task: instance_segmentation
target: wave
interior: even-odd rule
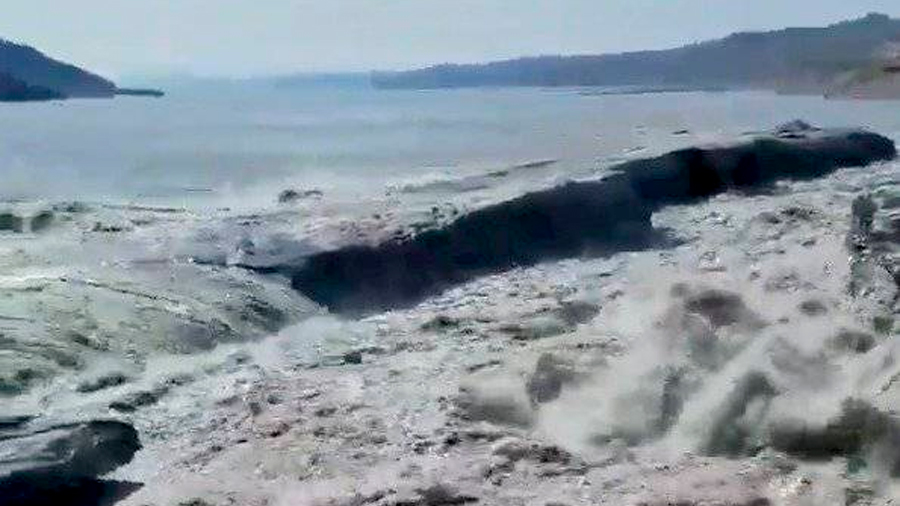
[[[532,171],[549,168],[559,163],[558,159],[539,159],[511,165],[505,168],[482,173],[460,176],[448,174],[429,174],[411,181],[402,182],[391,186],[390,190],[409,194],[426,193],[437,193],[441,194],[473,192],[490,188],[497,182],[520,171]]]

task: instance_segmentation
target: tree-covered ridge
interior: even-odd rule
[[[673,85],[742,87],[751,88],[824,88],[839,76],[871,63],[890,44],[900,40],[900,21],[881,14],[871,14],[866,17],[818,28],[789,28],[775,31],[738,33],[719,39],[668,50],[630,52],[621,54],[529,57],[483,64],[463,65],[445,64],[406,72],[374,73],[372,79],[376,86],[386,88],[431,88],[485,86],[669,86]]]
[[[0,39],[0,72],[8,75],[31,86],[46,88],[69,97],[110,97],[114,95],[117,86],[113,82],[75,66],[51,58],[31,47]]]

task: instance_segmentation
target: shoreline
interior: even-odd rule
[[[865,474],[846,476],[840,456],[823,466],[785,445],[754,454],[739,444],[737,450],[717,449],[719,428],[744,427],[728,406],[772,405],[756,423],[763,427],[782,420],[777,409],[818,421],[840,419],[841,397],[813,386],[854,380],[868,385],[857,394],[879,414],[894,391],[890,370],[873,369],[875,358],[895,347],[878,327],[898,288],[881,273],[875,253],[893,246],[880,229],[858,229],[859,223],[881,222],[895,204],[894,163],[885,163],[778,186],[776,191],[750,195],[729,192],[703,201],[657,209],[652,225],[672,231],[677,243],[595,259],[557,259],[473,278],[405,309],[396,308],[359,319],[342,318],[311,307],[271,328],[272,308],[295,308],[300,301],[284,282],[270,286],[237,265],[242,259],[210,233],[232,237],[249,219],[274,225],[319,202],[301,200],[268,216],[235,216],[211,228],[202,216],[143,208],[110,208],[111,216],[84,209],[61,209],[50,226],[55,235],[20,236],[34,246],[72,240],[102,248],[107,240],[123,241],[140,254],[81,274],[23,277],[7,288],[49,296],[64,279],[64,296],[110,294],[99,300],[113,310],[120,298],[156,316],[147,325],[169,311],[175,318],[208,319],[180,330],[175,342],[194,346],[142,357],[140,370],[125,370],[108,356],[103,367],[78,370],[78,383],[64,376],[18,400],[53,407],[42,424],[65,423],[68,408],[89,419],[113,417],[137,428],[143,447],[133,461],[103,479],[144,485],[120,504],[171,506],[186,504],[417,505],[476,502],[480,504],[657,504],[658,500],[697,504],[713,499],[748,505],[777,495],[795,501],[893,488],[871,459]],[[280,241],[277,227],[241,242],[241,254],[282,263],[299,244]],[[259,336],[209,341],[205,330],[217,321],[248,324]],[[76,345],[103,350],[103,331],[80,329]],[[858,197],[876,189],[872,219],[860,219]],[[791,399],[800,394],[822,411],[794,413]],[[183,291],[157,290],[160,272],[172,277]],[[123,353],[138,353],[147,336],[138,329]],[[162,231],[182,230],[171,240],[146,242]],[[862,249],[848,249],[848,237],[863,236]],[[848,364],[849,378],[832,364]],[[849,279],[859,289],[847,292]]]

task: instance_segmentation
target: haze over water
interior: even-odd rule
[[[264,206],[282,189],[290,186],[363,194],[381,190],[388,184],[476,174],[540,160],[559,160],[558,171],[562,178],[608,165],[622,156],[640,154],[643,147],[657,153],[671,147],[728,138],[801,117],[820,126],[865,126],[884,133],[900,132],[900,104],[892,102],[827,101],[818,97],[781,96],[763,92],[685,93],[598,96],[586,90],[504,88],[427,91],[376,91],[363,84],[332,89],[319,87],[275,88],[265,85],[230,86],[175,90],[162,100],[120,99],[113,101],[74,100],[69,102],[6,106],[0,118],[0,164],[4,171],[1,199],[165,202],[190,206],[201,202],[230,206],[245,198]]]

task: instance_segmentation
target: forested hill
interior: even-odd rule
[[[113,82],[77,67],[51,58],[31,47],[0,39],[0,73],[4,74],[24,83],[28,86],[46,89],[67,97],[110,97],[115,94],[116,86]]]
[[[379,88],[437,88],[491,86],[676,86],[800,89],[826,88],[839,76],[870,64],[896,48],[895,44],[900,41],[900,21],[883,14],[871,14],[866,17],[819,28],[789,28],[777,31],[737,33],[724,38],[667,50],[630,52],[621,54],[531,57],[483,64],[461,65],[446,64],[404,72],[377,72],[372,75],[372,83]]]

